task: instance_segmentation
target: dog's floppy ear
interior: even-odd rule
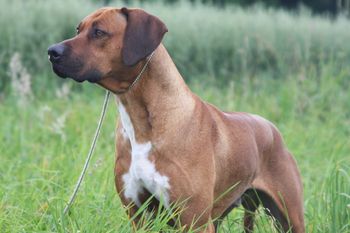
[[[149,55],[158,47],[161,42],[164,35],[168,30],[164,23],[158,18],[152,15],[151,15],[140,9],[132,9],[122,8],[121,11],[127,18],[127,24],[123,42],[122,54],[122,58],[125,65],[130,66],[134,65]]]

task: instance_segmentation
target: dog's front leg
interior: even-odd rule
[[[202,233],[215,233],[215,228],[212,219],[211,215],[212,207],[211,209],[212,203],[211,198],[207,199],[203,198],[203,196],[197,196],[197,198],[191,198],[186,204],[180,215],[180,223],[182,227],[184,227],[186,233],[189,229]]]

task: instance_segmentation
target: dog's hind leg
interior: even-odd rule
[[[253,183],[253,187],[256,189],[260,201],[267,210],[267,213],[275,218],[281,225],[283,232],[305,233],[304,222],[302,185],[299,173],[297,169],[296,164],[293,158],[287,150],[279,150],[271,157],[275,159],[269,162],[269,167],[263,171],[260,174]]]

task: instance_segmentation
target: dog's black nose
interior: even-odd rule
[[[57,44],[50,46],[48,49],[49,60],[53,63],[54,63],[58,62],[61,58],[64,52],[65,48],[65,46],[61,44]]]

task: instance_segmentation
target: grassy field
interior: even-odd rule
[[[307,13],[295,14],[258,8],[247,10],[232,8],[221,11],[200,5],[194,6],[183,4],[178,6],[146,5],[147,9],[163,18],[170,28],[165,43],[179,68],[189,82],[192,90],[204,99],[227,111],[245,111],[261,115],[275,123],[281,131],[290,150],[294,154],[300,168],[304,185],[304,201],[307,232],[350,233],[350,42],[350,22],[342,18],[334,21],[312,17]],[[80,1],[1,1],[0,23],[2,30],[0,44],[0,232],[131,232],[131,226],[114,188],[114,135],[116,120],[118,116],[115,103],[111,100],[94,157],[81,190],[69,216],[63,217],[62,212],[80,172],[94,132],[103,100],[104,91],[100,88],[87,83],[82,85],[60,80],[51,73],[46,57],[46,49],[49,44],[71,36],[79,19],[98,6]],[[232,211],[219,232],[242,232],[242,209]],[[166,232],[176,232],[166,226],[163,219],[159,217],[139,232],[156,232],[162,229]],[[257,232],[274,232],[271,222],[261,209],[257,221]],[[18,9],[27,9],[17,14],[13,13]]]
[[[225,9],[218,9],[207,6],[183,4],[167,6],[159,4],[145,4],[140,6],[158,16],[166,23],[169,29],[164,42],[173,58],[186,80],[190,81],[203,75],[203,79],[225,86],[231,80],[241,80],[247,78],[268,76],[277,79],[283,79],[289,75],[305,75],[308,71],[318,72],[326,64],[331,64],[335,70],[348,69],[350,65],[349,20],[342,17],[332,21],[318,17],[311,17],[307,11],[295,13],[265,9],[258,7],[244,10],[236,7],[229,7]],[[45,88],[54,87],[63,82],[46,78],[51,72],[46,59],[47,49],[50,44],[72,37],[75,33],[75,28],[82,18],[100,6],[93,4],[86,0],[53,0],[49,1],[33,0],[28,1],[22,0],[0,0],[0,26],[3,30],[1,34],[0,47],[0,91],[10,92],[10,78],[8,74],[9,62],[15,53],[19,53],[24,65],[33,76],[41,78],[32,78],[33,90],[42,94]],[[121,2],[114,2],[112,6],[122,6]]]

